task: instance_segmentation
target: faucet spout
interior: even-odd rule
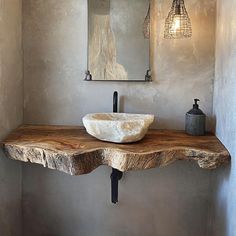
[[[113,95],[113,112],[116,113],[118,112],[118,93],[116,90]]]

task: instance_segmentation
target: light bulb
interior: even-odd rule
[[[173,20],[173,24],[171,30],[174,34],[175,33],[179,30],[180,30],[181,22],[181,15],[175,15]]]

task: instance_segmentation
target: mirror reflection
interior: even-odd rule
[[[149,49],[150,27],[150,0],[88,0],[89,14],[88,66],[88,70],[87,79],[112,81],[116,80],[123,81],[142,81],[150,79],[149,72]]]

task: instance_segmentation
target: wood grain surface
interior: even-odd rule
[[[92,171],[100,165],[108,165],[121,171],[138,170],[166,166],[177,160],[189,160],[196,161],[201,168],[210,169],[214,169],[230,161],[230,156],[228,152],[218,139],[214,135],[210,134],[203,136],[193,136],[187,135],[184,131],[162,130],[150,130],[142,141],[130,144],[117,144],[100,141],[88,135],[83,127],[63,126],[47,126],[25,125],[20,127],[13,132],[2,142],[3,150],[9,158],[25,162],[37,163],[49,168],[58,170],[73,175],[79,175],[88,173]]]

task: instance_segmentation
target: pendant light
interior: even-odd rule
[[[191,22],[186,9],[185,7],[184,0],[173,0],[173,2],[171,10],[168,15],[165,22],[165,27],[164,38],[169,39],[175,39],[188,38],[192,36],[192,29]]]
[[[145,39],[150,39],[150,3],[149,6],[148,11],[143,24],[143,34]]]

